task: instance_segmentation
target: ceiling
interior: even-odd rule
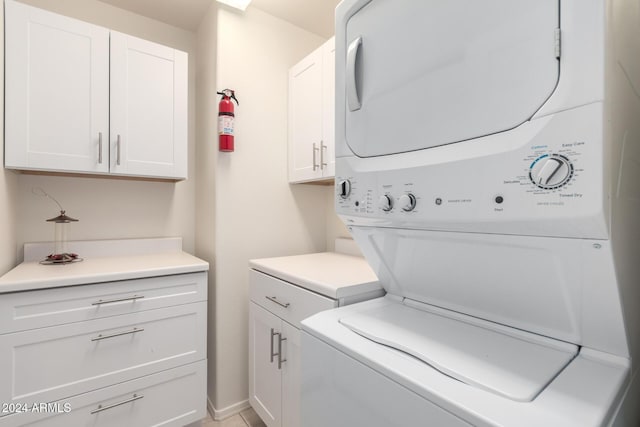
[[[272,15],[287,21],[306,30],[328,38],[334,34],[334,10],[340,0],[253,0],[249,7],[254,7]],[[99,0],[105,3],[163,22],[191,31],[196,31],[202,17],[214,0]]]

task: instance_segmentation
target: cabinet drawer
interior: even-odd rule
[[[41,290],[3,294],[0,300],[0,334],[102,318],[206,300],[207,296],[207,287],[206,272],[157,277]]]
[[[16,427],[20,426],[41,427],[64,427],[73,426],[110,427],[117,426],[121,427],[172,426],[182,426],[206,417],[206,361],[198,362],[91,392],[53,403],[49,412],[36,412],[18,413],[0,418],[0,427]],[[65,403],[70,412],[64,413]],[[94,412],[99,409],[104,409],[99,412]]]
[[[0,402],[53,401],[181,365],[198,361],[206,358],[206,302],[189,304],[76,323],[9,334],[0,336]]]
[[[255,270],[250,269],[250,296],[251,300],[298,328],[300,328],[300,322],[304,319],[320,311],[326,310],[337,306],[337,302],[333,300]]]

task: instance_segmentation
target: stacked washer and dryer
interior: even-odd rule
[[[303,427],[476,426],[640,426],[638,364],[640,357],[640,2],[636,0],[342,0],[336,12],[336,208],[388,293],[385,297],[317,314],[302,323],[302,423]]]

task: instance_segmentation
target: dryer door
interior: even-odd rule
[[[362,158],[418,150],[474,138],[511,129],[530,119],[554,91],[559,75],[559,63],[556,43],[559,25],[559,0],[420,0],[371,0],[346,21],[345,51],[346,139],[352,151]]]

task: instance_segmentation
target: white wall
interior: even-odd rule
[[[53,240],[53,226],[44,220],[58,214],[57,206],[49,200],[32,194],[32,187],[41,187],[59,201],[71,216],[81,220],[68,226],[68,239],[73,240],[173,236],[182,236],[186,252],[193,252],[195,248],[195,56],[196,38],[195,34],[106,4],[96,0],[23,0],[29,4],[189,52],[189,179],[178,183],[133,180],[32,175],[22,174],[17,176],[16,194],[4,197],[9,206],[16,206],[18,219],[14,224],[17,245],[20,250],[24,242]],[[3,191],[2,178],[0,178],[0,201],[7,190]],[[13,186],[9,177],[9,189]]]
[[[217,155],[216,150],[217,135],[215,118],[216,110],[216,49],[217,27],[217,8],[214,1],[203,17],[197,33],[197,61],[196,78],[198,95],[197,104],[196,184],[196,220],[195,255],[209,262],[211,267],[209,275],[207,347],[208,365],[208,386],[207,390],[210,401],[215,400],[215,390],[216,378],[215,372],[216,352],[215,304],[216,300],[215,275],[215,229],[216,213],[215,209],[216,179],[215,160]]]
[[[16,174],[3,168],[4,160],[4,150],[0,150],[0,256],[0,276],[12,268],[13,268],[17,261],[17,250],[16,245],[17,239],[16,224],[17,222],[15,196],[17,189],[18,178]],[[4,9],[0,7],[0,57],[4,57]],[[0,103],[0,123],[4,129],[4,102]],[[0,81],[4,81],[4,67],[0,67]],[[0,85],[0,99],[4,99],[4,85]],[[3,142],[4,132],[0,133],[0,140],[4,146]]]
[[[209,347],[215,354],[210,354],[210,397],[217,412],[223,414],[246,401],[248,394],[248,259],[322,251],[326,249],[326,187],[289,185],[287,179],[287,73],[289,68],[322,43],[322,38],[249,6],[244,14],[220,8],[217,15],[216,89],[235,89],[240,104],[236,109],[236,152],[230,153],[214,152],[207,168],[215,168],[215,217],[210,219],[215,225],[215,262],[213,284],[215,292],[214,322],[209,337],[216,342]],[[217,144],[217,138],[200,134],[199,149],[205,144]],[[208,112],[205,126],[216,130],[216,117]],[[213,88],[209,88],[207,102],[217,106],[218,99],[213,97]]]

